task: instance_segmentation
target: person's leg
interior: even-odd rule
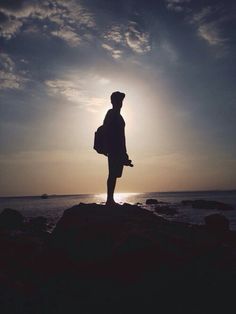
[[[109,172],[107,182],[107,200],[106,204],[115,205],[117,204],[114,199],[114,193],[116,185],[117,178],[122,176],[123,165],[120,161],[116,156],[108,156],[108,168]]]
[[[105,203],[109,204],[113,204],[115,203],[114,198],[114,192],[116,184],[116,180],[117,178],[113,176],[112,177],[109,173],[107,181],[107,202]]]

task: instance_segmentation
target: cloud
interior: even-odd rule
[[[48,27],[44,27],[43,31],[48,31],[49,34],[59,37],[71,46],[77,46],[80,42],[80,36],[77,34],[81,31],[83,35],[88,29],[95,28],[95,23],[93,15],[91,13],[75,0],[69,0],[65,1],[61,0],[34,1],[34,2],[28,0],[24,2],[20,1],[18,6],[13,6],[0,4],[0,13],[4,15],[5,19],[0,26],[0,36],[8,40],[17,35],[24,25],[26,33],[28,26],[31,30],[33,23],[43,21],[44,25],[48,25]],[[35,27],[34,31],[40,30],[40,28]]]
[[[77,84],[75,82],[68,80],[63,80],[57,79],[55,80],[46,80],[45,83],[48,88],[49,86],[49,91],[51,94],[59,94],[63,95],[66,99],[72,102],[78,102],[78,101],[80,98],[82,96]]]
[[[96,26],[94,17],[92,13],[91,12],[76,1],[72,0],[56,0],[55,2],[59,4],[63,9],[63,11],[60,17],[71,24],[77,25],[81,25],[85,26],[89,28],[93,28]]]
[[[166,5],[167,9],[177,12],[181,12],[185,10],[185,4],[191,2],[191,0],[166,0]]]
[[[19,89],[23,88],[24,84],[27,80],[27,78],[23,76],[20,72],[18,73],[16,69],[15,64],[11,58],[10,57],[10,56],[5,53],[0,53],[0,90],[9,89]]]
[[[78,35],[74,30],[72,27],[68,26],[64,26],[59,29],[60,30],[52,31],[51,34],[64,40],[72,47],[75,47],[79,45],[81,41],[81,39]]]
[[[213,22],[209,23],[204,23],[199,25],[198,28],[198,34],[202,39],[206,40],[209,45],[219,46],[223,46],[226,41],[227,43],[227,38],[224,38],[222,35],[217,22]]]
[[[56,0],[34,1],[25,0],[16,2],[14,6],[10,4],[0,4],[0,13],[4,15],[4,19],[0,24],[0,36],[8,40],[16,36],[19,32],[30,33],[41,33],[60,38],[62,40],[72,47],[79,46],[83,40],[90,41],[96,32],[98,38],[102,38],[102,47],[115,59],[121,58],[125,47],[138,54],[143,54],[151,50],[149,39],[149,35],[146,31],[142,30],[138,23],[129,20],[125,26],[114,25],[106,32],[100,35],[95,22],[95,15],[76,0]]]
[[[112,41],[118,43],[122,43],[123,41],[123,35],[121,27],[117,26],[112,26],[112,27],[109,31],[104,34],[104,38],[109,41]]]
[[[102,47],[110,53],[114,59],[118,59],[122,57],[124,50],[128,48],[134,52],[138,54],[143,54],[149,52],[151,49],[150,41],[148,33],[142,30],[139,24],[133,21],[129,21],[127,25],[121,26],[113,25],[110,30],[104,33],[103,37],[107,43],[102,43]]]
[[[152,49],[151,48],[149,40],[149,34],[146,32],[142,32],[142,31],[138,29],[138,24],[135,22],[130,22],[128,26],[128,30],[125,33],[125,39],[127,44],[134,52],[142,54],[143,53],[148,52]]]
[[[122,57],[123,51],[119,49],[116,49],[110,45],[106,44],[103,43],[102,45],[102,49],[103,48],[110,53],[113,58],[116,59],[120,59]]]
[[[199,12],[195,13],[191,18],[191,22],[194,23],[201,23],[205,22],[208,17],[213,13],[213,9],[209,6],[202,8]]]
[[[194,14],[190,17],[189,22],[197,27],[197,32],[198,36],[204,40],[211,46],[217,46],[223,48],[225,47],[225,44],[228,40],[228,38],[224,36],[223,31],[222,23],[226,21],[229,18],[225,16],[224,17],[224,13],[219,6],[208,6],[203,8],[198,12]]]
[[[7,20],[3,22],[0,26],[0,37],[1,37],[5,38],[9,40],[10,39],[19,31],[23,24],[23,22],[19,20],[15,19],[7,19]]]
[[[102,77],[97,76],[87,77],[86,78],[85,74],[83,79],[79,79],[74,77],[63,79],[47,80],[43,83],[48,87],[48,91],[50,96],[63,96],[66,100],[75,104],[79,105],[79,107],[84,109],[90,112],[95,113],[99,111],[99,107],[104,105],[106,102],[106,98],[97,96],[97,92],[94,92],[94,89],[96,89],[101,85],[106,85],[110,83],[109,79]]]
[[[29,19],[36,20],[36,19],[41,20],[48,18],[54,14],[59,13],[58,11],[50,7],[44,3],[27,1],[19,1],[19,5],[17,6],[4,5],[0,4],[0,12],[6,17],[5,20],[0,27],[0,35],[6,39],[10,39],[16,35],[21,29],[21,28]]]

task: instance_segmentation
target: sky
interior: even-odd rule
[[[94,131],[102,124],[105,114],[111,107],[110,96],[113,91],[126,92],[122,113],[126,123],[126,139],[128,153],[134,164],[134,168],[126,167],[117,187],[117,192],[134,192],[230,189],[236,189],[236,88],[236,1],[184,0],[116,0],[44,0],[40,1],[0,0],[0,195],[39,195],[43,193],[54,194],[99,193],[106,192],[107,162],[106,157],[98,154],[93,149]]]

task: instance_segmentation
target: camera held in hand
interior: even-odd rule
[[[128,159],[124,161],[124,165],[127,166],[133,167],[135,165],[132,164],[132,160]]]

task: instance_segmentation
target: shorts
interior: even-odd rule
[[[120,178],[122,175],[124,165],[122,160],[116,157],[110,156],[108,156],[108,161],[109,175],[113,177]]]

